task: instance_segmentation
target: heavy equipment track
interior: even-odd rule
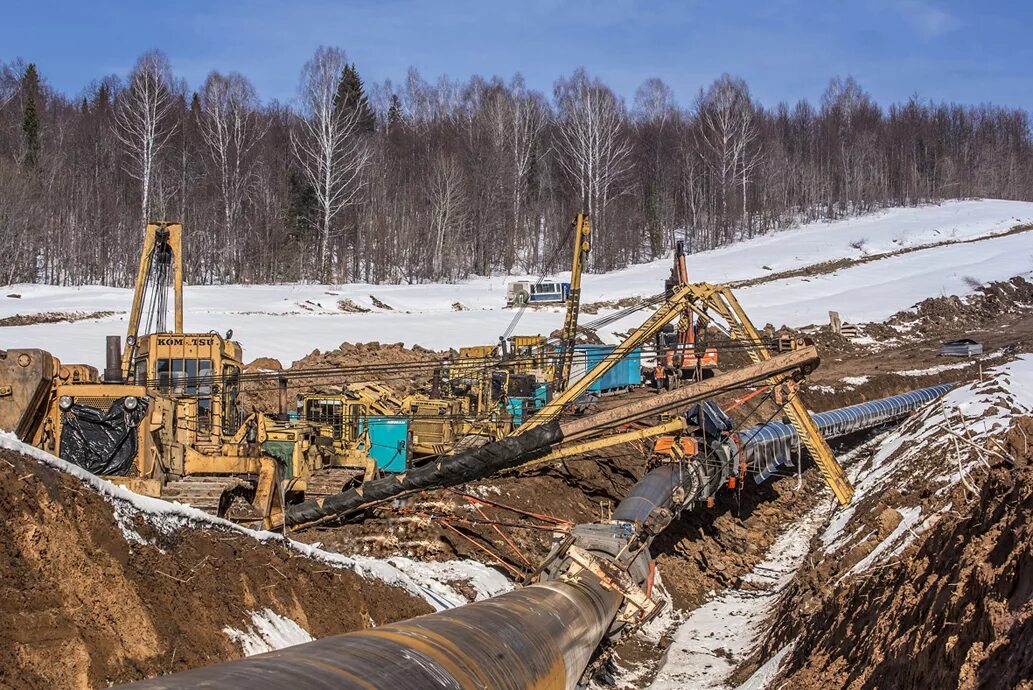
[[[313,472],[307,480],[305,493],[306,499],[315,499],[339,493],[351,487],[362,483],[364,475],[364,470],[355,468],[329,468]]]
[[[221,477],[189,476],[179,480],[167,483],[163,489],[161,497],[166,500],[184,503],[216,516],[224,515],[227,507],[229,498],[234,491],[250,488],[249,484],[242,479],[235,477]]]

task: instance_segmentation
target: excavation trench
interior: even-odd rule
[[[614,535],[631,534],[626,546],[640,545],[647,561],[649,544],[682,510],[695,506],[713,481],[702,462],[691,462],[658,466],[636,483],[613,513],[612,520],[575,527],[565,544],[576,542],[603,563],[600,570],[572,568],[570,562],[581,563],[574,551],[557,550],[556,568],[542,576],[548,580],[480,602],[367,631],[336,636],[266,654],[133,684],[138,689],[201,687],[238,688],[307,688],[342,687],[400,689],[431,687],[454,688],[575,688],[599,644],[622,626],[614,620],[636,591],[614,587],[622,578],[612,576],[628,547],[613,551]],[[935,387],[824,414],[822,424],[829,435],[844,435],[884,425],[905,416],[944,391]],[[769,453],[768,464],[784,461],[783,451],[793,440],[781,437],[785,430],[777,430],[773,439],[758,433],[753,437],[766,440],[753,449],[754,454]],[[631,577],[640,563],[634,558],[624,561],[623,572]]]

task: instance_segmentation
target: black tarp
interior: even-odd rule
[[[147,410],[147,400],[138,398],[136,407],[131,410],[126,408],[124,398],[114,400],[107,412],[87,405],[74,404],[65,412],[61,432],[60,452],[61,458],[98,475],[126,476],[131,468],[137,451],[137,429]]]
[[[288,525],[302,524],[336,515],[343,516],[357,511],[367,506],[410,491],[453,486],[488,476],[523,463],[539,455],[563,438],[558,422],[553,421],[514,437],[510,437],[473,449],[442,458],[399,475],[393,475],[365,482],[359,487],[315,501],[307,501],[287,508],[286,521]]]

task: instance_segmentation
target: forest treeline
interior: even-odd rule
[[[496,272],[561,270],[567,264],[570,218],[583,207],[593,218],[592,270],[606,270],[660,257],[682,238],[694,252],[767,232],[793,222],[864,212],[877,207],[965,197],[1032,198],[1033,160],[1028,112],[1017,108],[927,102],[918,98],[882,107],[853,79],[832,78],[819,103],[760,105],[743,80],[727,75],[702,88],[690,103],[678,103],[663,81],[646,79],[629,104],[583,69],[557,80],[549,96],[529,89],[520,77],[428,82],[413,68],[401,83],[366,84],[340,49],[322,47],[304,65],[292,103],[262,102],[245,75],[213,72],[198,86],[185,83],[159,50],[143,54],[126,77],[105,76],[73,96],[55,91],[32,62],[0,63],[0,283],[131,284],[145,219],[181,220],[186,228],[189,281],[196,283],[310,281],[420,282]]]

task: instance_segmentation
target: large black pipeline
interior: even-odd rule
[[[186,688],[249,690],[288,688],[295,690],[339,689],[388,690],[447,689],[520,690],[535,688],[562,690],[576,687],[594,652],[609,632],[623,597],[590,573],[582,571],[577,579],[547,581],[512,591],[484,601],[364,631],[335,636],[238,661],[227,662],[131,684],[136,690],[168,690]],[[612,519],[637,525],[657,525],[659,532],[682,507],[692,502],[701,482],[698,465],[690,463],[681,466],[663,465],[646,474],[615,509]],[[592,535],[580,545],[603,558],[621,550],[622,544],[604,545],[605,533]]]
[[[488,600],[365,631],[340,635],[237,661],[228,662],[131,684],[137,690],[168,690],[184,688],[326,690],[333,689],[412,690],[425,688],[518,690],[529,688],[569,689],[576,686],[600,641],[620,626],[615,621],[625,600],[610,581],[606,586],[591,570],[570,570],[571,558],[557,558],[552,569],[542,574],[548,581],[511,591]],[[664,464],[646,474],[619,504],[608,522],[579,525],[572,530],[569,540],[602,560],[630,553],[626,545],[646,544],[683,509],[702,496],[710,470],[702,463],[691,461],[679,464]],[[642,585],[639,560],[648,559],[648,549],[644,547],[625,570]],[[910,397],[911,412],[928,399],[931,393]],[[879,416],[870,418],[874,424],[887,422]],[[893,404],[893,416],[901,415],[897,404]]]
[[[365,631],[335,636],[238,661],[223,663],[131,684],[137,690],[168,690],[174,688],[205,688],[224,690],[330,690],[425,690],[430,688],[502,690],[536,688],[574,688],[620,605],[620,596],[591,578],[576,582],[548,582],[519,589],[480,602]]]
[[[612,520],[647,524],[663,510],[672,515],[678,506],[683,505],[694,498],[703,484],[702,469],[696,462],[681,463],[670,463],[661,465],[648,473],[634,485],[612,514]]]
[[[411,491],[453,486],[487,476],[534,459],[563,438],[558,422],[554,421],[531,430],[524,434],[505,438],[497,442],[442,458],[398,475],[392,475],[362,483],[359,487],[326,497],[289,506],[286,511],[286,523],[291,526],[312,523],[326,518],[346,515],[369,505],[398,496]]]

